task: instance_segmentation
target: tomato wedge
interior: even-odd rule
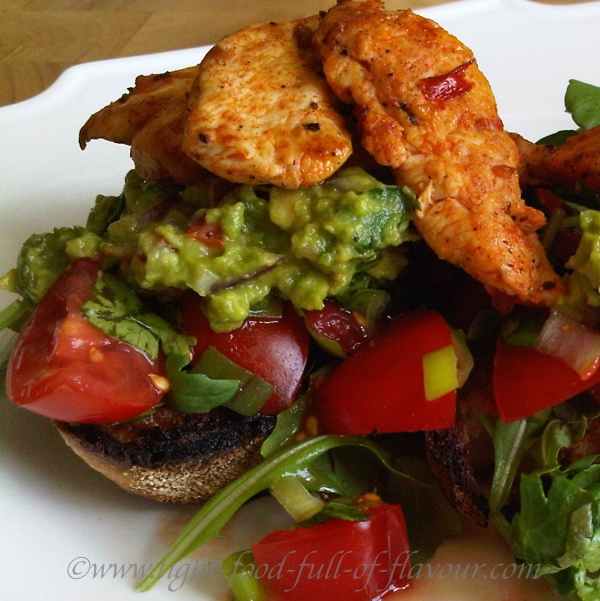
[[[426,400],[424,381],[423,357],[428,354],[453,345],[450,327],[438,312],[421,310],[398,318],[371,339],[316,384],[314,410],[322,432],[333,434],[360,434],[419,431],[450,427],[455,421],[456,391],[451,391],[433,400]]]
[[[195,358],[199,358],[208,347],[213,347],[239,366],[251,372],[274,386],[275,392],[262,408],[261,413],[270,415],[278,413],[291,405],[296,395],[303,375],[308,353],[309,336],[302,320],[289,303],[284,303],[282,317],[248,318],[240,328],[229,332],[217,333],[213,331],[201,308],[201,298],[193,292],[185,295],[182,305],[182,327],[198,340],[193,350]]]
[[[507,423],[523,418],[558,404],[600,383],[600,369],[588,379],[583,380],[578,373],[562,360],[530,347],[503,344],[498,341],[494,362],[493,384],[495,401],[501,418]]]
[[[271,532],[252,547],[257,573],[271,601],[369,601],[382,598],[386,593],[408,587],[410,568],[410,554],[404,517],[398,505],[381,504],[367,509],[370,519],[363,521],[353,521],[334,519],[309,528],[305,527]]]
[[[79,312],[80,307],[91,295],[98,271],[98,264],[90,260],[82,259],[73,264],[46,294],[20,333],[9,361],[7,373],[7,394],[12,401],[34,412],[56,420],[80,423],[112,423],[133,418],[148,410],[160,401],[166,391],[157,389],[156,382],[166,382],[161,362],[154,362],[138,349],[107,336],[88,322]]]

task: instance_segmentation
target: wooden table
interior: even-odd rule
[[[210,44],[237,28],[256,22],[302,17],[330,7],[334,0],[0,0],[0,106],[26,99],[44,90],[69,66],[90,61],[158,52]],[[387,0],[386,6],[391,9],[412,7],[417,8],[450,2],[455,0]],[[571,2],[575,0],[537,0],[552,3]]]

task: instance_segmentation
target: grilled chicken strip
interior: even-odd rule
[[[543,185],[572,184],[579,182],[592,191],[600,193],[600,125],[567,138],[563,146],[538,145],[528,141],[517,134],[511,134],[520,154],[520,166],[519,171],[522,185]]]
[[[310,43],[318,17],[298,21],[261,24],[245,28],[225,38],[210,51],[202,62],[185,134],[184,148],[188,155],[214,174],[236,183],[271,184],[288,188],[303,188],[322,181],[339,169],[352,152],[351,137],[334,105],[338,102],[322,76],[320,61]]]
[[[542,213],[526,206],[521,197],[517,171],[518,154],[514,143],[503,128],[489,84],[479,69],[471,51],[437,24],[408,10],[386,11],[378,0],[362,2],[341,1],[323,17],[314,39],[322,59],[327,80],[340,99],[354,104],[364,146],[378,162],[392,167],[397,183],[408,185],[418,196],[422,206],[414,223],[426,241],[439,257],[461,267],[493,293],[501,292],[527,304],[551,304],[563,290],[563,284],[550,265],[535,231],[546,222]]]
[[[157,75],[141,75],[136,78],[135,87],[116,101],[111,103],[90,117],[80,131],[79,142],[83,150],[91,139],[105,139],[112,142],[130,145],[132,158],[139,174],[147,181],[161,180],[173,182],[181,185],[202,179],[207,172],[183,152],[182,147],[185,120],[191,87],[197,75],[197,66]]]

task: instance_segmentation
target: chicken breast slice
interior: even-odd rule
[[[600,125],[590,129],[576,134],[568,138],[563,145],[557,146],[531,143],[517,134],[511,134],[520,154],[520,176],[522,185],[549,185],[581,183],[587,188],[600,194]]]
[[[514,143],[504,130],[489,83],[479,69],[471,51],[437,24],[408,10],[385,11],[382,2],[369,0],[365,2],[341,1],[323,17],[314,39],[322,59],[327,80],[340,99],[354,104],[364,147],[381,163],[393,168],[396,181],[409,186],[419,197],[421,207],[414,222],[426,241],[439,257],[461,267],[494,294],[502,293],[526,303],[551,305],[563,289],[563,284],[549,263],[535,231],[546,222],[542,213],[525,205],[521,197],[517,169],[519,156]]]
[[[197,75],[198,67],[194,67],[153,75],[141,75],[136,78],[135,85],[129,92],[92,115],[80,130],[79,141],[82,150],[92,139],[102,139],[131,146],[131,154],[137,171],[146,181],[161,180],[182,184],[202,179],[207,172],[183,152],[182,143],[190,91]]]
[[[319,58],[311,46],[311,38],[318,21],[316,17],[298,21],[270,23],[247,27],[223,39],[207,55],[201,64],[194,98],[190,104],[190,112],[184,139],[184,149],[188,155],[214,174],[232,182],[258,184],[272,184],[287,188],[304,188],[322,181],[339,169],[352,152],[351,137],[335,107],[338,102],[323,77]]]

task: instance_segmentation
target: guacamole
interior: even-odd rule
[[[254,308],[274,293],[288,299],[299,309],[321,309],[326,298],[344,293],[358,276],[369,278],[375,282],[394,279],[406,263],[400,244],[416,236],[409,226],[412,212],[417,206],[416,198],[406,189],[383,184],[359,168],[346,168],[324,183],[302,190],[286,190],[274,187],[242,185],[232,187],[224,194],[218,194],[215,182],[181,188],[142,181],[134,171],[127,175],[123,193],[118,196],[99,196],[84,228],[65,229],[30,240],[26,245],[29,255],[38,257],[37,249],[57,248],[41,270],[53,272],[40,280],[47,283],[57,276],[51,266],[65,264],[65,258],[90,257],[112,262],[123,278],[136,288],[168,299],[189,288],[207,299],[206,312],[214,330],[225,331],[238,327]],[[26,272],[40,268],[38,263],[20,267]],[[41,293],[39,284],[34,295],[38,299]]]
[[[582,234],[576,253],[569,260],[565,266],[574,271],[567,277],[568,295],[560,301],[561,308],[566,312],[577,318],[579,313],[586,304],[596,307],[600,307],[600,212],[593,210],[583,210],[578,218]]]

